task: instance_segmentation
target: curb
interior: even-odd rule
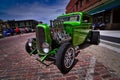
[[[115,43],[113,42],[100,39],[100,43],[101,41],[100,45],[104,47],[108,48],[119,53],[120,53],[120,49],[118,48],[120,48],[120,44],[119,43]]]
[[[120,45],[120,38],[116,37],[113,36],[113,37],[110,36],[100,35],[100,39],[105,40],[112,42],[119,43]]]

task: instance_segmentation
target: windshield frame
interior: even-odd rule
[[[66,21],[70,22],[68,21],[75,21],[79,22],[80,20],[80,15],[72,15],[68,16],[61,16],[56,19],[60,19],[61,21],[61,19],[65,22]],[[76,20],[71,20],[69,19],[74,17],[78,17],[77,18]]]

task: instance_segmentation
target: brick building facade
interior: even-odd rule
[[[17,27],[22,28],[26,28],[24,27],[35,29],[35,28],[38,23],[36,20],[16,20],[18,21],[12,20],[8,20],[7,22],[10,28],[15,28]]]
[[[9,21],[4,21],[0,22],[0,31],[2,31],[2,29],[6,28],[4,29],[8,28],[12,28],[15,29],[16,27],[23,28],[27,28],[25,27],[30,28],[35,29],[35,28],[38,23],[38,21],[34,20],[16,20],[18,21],[14,20],[7,20]]]
[[[120,31],[120,25],[119,27],[120,23],[120,14],[119,16],[120,12],[120,0],[70,0],[70,1],[66,7],[66,13],[74,12],[78,12],[81,11],[86,12],[92,15],[93,19],[93,23],[98,22],[98,23],[103,22],[106,24],[105,30],[106,29],[119,29]]]
[[[70,1],[67,6],[66,9],[66,13],[74,12],[79,11],[83,11],[92,5],[95,4],[101,0],[70,0]]]
[[[2,35],[3,30],[12,28],[13,29],[17,28],[15,27],[22,28],[28,28],[35,29],[35,28],[38,23],[38,21],[34,20],[16,20],[18,21],[14,20],[10,20],[6,21],[0,20],[0,38]]]

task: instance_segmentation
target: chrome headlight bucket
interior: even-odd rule
[[[42,49],[44,53],[48,53],[50,50],[50,45],[46,42],[45,41],[42,45]]]

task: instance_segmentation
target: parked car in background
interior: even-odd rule
[[[8,29],[4,29],[2,33],[3,35],[3,37],[10,36],[12,35],[13,36],[15,32],[14,29],[10,28]]]

